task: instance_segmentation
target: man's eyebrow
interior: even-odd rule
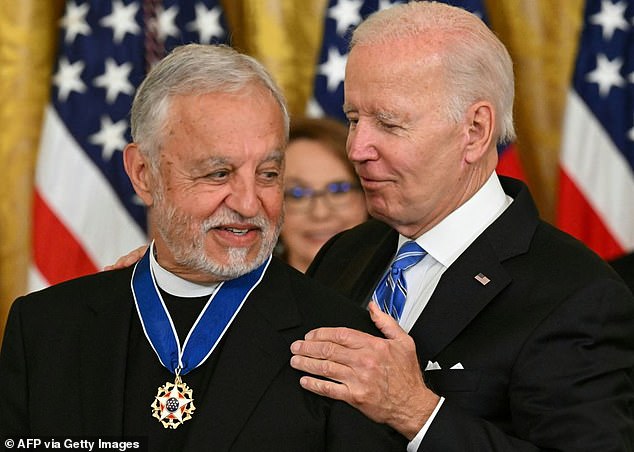
[[[281,149],[276,149],[272,151],[263,159],[263,162],[268,162],[273,161],[281,163],[284,159],[284,151]]]
[[[399,117],[399,116],[393,112],[387,111],[377,111],[375,115],[377,119],[378,119],[382,121],[392,121],[400,118]]]
[[[211,157],[206,157],[193,161],[194,166],[195,165],[206,165],[210,166],[228,164],[230,160],[225,157],[217,156],[209,156]]]

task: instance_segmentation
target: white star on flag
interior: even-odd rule
[[[219,25],[226,27],[221,0],[58,0],[66,6],[61,15],[56,65],[49,79],[52,83],[50,102],[45,109],[36,172],[33,201],[32,242],[33,259],[29,269],[28,291],[32,291],[86,274],[95,273],[127,251],[147,242],[147,214],[144,204],[136,195],[124,169],[122,148],[131,140],[129,122],[134,91],[144,78],[152,60],[171,52],[177,45],[200,42],[200,32],[186,30],[186,24],[197,22],[197,4],[199,16],[206,11],[220,11]],[[161,22],[164,40],[145,40],[158,33]],[[229,33],[225,32],[214,42],[225,43]],[[210,21],[205,21],[205,32],[216,28]],[[64,265],[59,265],[59,256],[64,256]],[[51,231],[55,231],[55,240],[50,240]],[[48,5],[50,0],[39,1]]]
[[[121,0],[114,0],[111,14],[102,18],[99,22],[103,27],[111,27],[113,30],[113,36],[114,42],[118,44],[122,42],[127,32],[133,35],[139,34],[141,30],[135,19],[135,16],[139,9],[139,3],[131,3],[127,6],[123,4]]]
[[[306,109],[306,115],[309,117],[317,117],[315,118],[321,117],[325,115],[325,113],[323,109],[317,100],[316,100],[313,95],[308,101]]]
[[[105,72],[94,79],[94,85],[106,89],[106,99],[108,103],[112,104],[116,99],[120,92],[131,96],[134,92],[134,87],[129,81],[129,76],[133,68],[132,64],[128,62],[118,66],[116,62],[113,58],[108,58],[105,63]]]
[[[86,16],[90,6],[86,3],[78,6],[75,2],[69,2],[67,5],[65,16],[60,21],[60,26],[65,28],[65,41],[68,45],[73,42],[76,36],[80,34],[85,35],[91,35],[91,29],[86,20]]]
[[[187,30],[197,32],[200,37],[200,42],[205,43],[211,43],[212,38],[221,38],[224,34],[224,30],[220,22],[221,11],[219,7],[215,7],[211,9],[207,9],[204,4],[197,3],[195,7],[196,19],[188,24],[187,25]]]
[[[347,54],[341,55],[336,47],[332,47],[328,49],[328,58],[326,62],[322,63],[319,67],[319,74],[323,75],[327,77],[327,89],[330,91],[335,91],[345,78],[345,69],[347,57]]]
[[[127,143],[125,136],[128,126],[127,121],[123,119],[115,123],[107,116],[102,116],[101,121],[101,129],[96,133],[90,136],[88,141],[93,144],[98,145],[102,147],[102,158],[105,160],[110,160],[115,151],[122,151]]]
[[[161,7],[158,16],[158,33],[161,40],[164,40],[168,37],[178,37],[180,32],[175,22],[176,17],[179,11],[178,7],[175,5],[166,10]]]
[[[600,25],[603,29],[603,38],[607,40],[611,39],[616,29],[627,31],[629,26],[624,16],[627,6],[625,3],[621,2],[614,4],[609,0],[603,0],[601,6],[601,11],[589,18],[589,22],[596,25]]]
[[[328,10],[328,15],[336,21],[336,30],[339,35],[344,35],[350,26],[359,24],[362,18],[360,11],[363,4],[363,0],[339,0],[339,3]]]
[[[86,92],[86,86],[80,77],[81,74],[85,67],[85,65],[80,59],[71,65],[67,58],[64,57],[60,59],[57,73],[53,76],[53,82],[58,88],[58,99],[63,102],[67,99],[70,93],[74,91],[80,93]]]
[[[378,11],[382,11],[396,4],[403,3],[400,1],[396,1],[392,2],[391,0],[379,0],[378,9]]]
[[[634,135],[632,102],[634,95],[634,79],[634,60],[632,56],[634,0],[586,0],[575,66],[567,98],[560,156],[556,226],[584,242],[604,259],[611,260],[634,249],[634,175]]]
[[[620,74],[620,70],[622,66],[623,62],[621,58],[616,58],[611,61],[607,58],[605,54],[597,54],[597,65],[596,69],[586,75],[586,81],[599,84],[599,92],[602,98],[608,95],[612,86],[621,87],[625,85],[625,81]]]

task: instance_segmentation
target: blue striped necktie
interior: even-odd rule
[[[398,321],[400,320],[407,294],[407,288],[403,272],[413,266],[420,262],[427,253],[415,241],[408,241],[403,244],[399,250],[389,269],[381,280],[374,292],[373,298],[382,310],[390,315]]]

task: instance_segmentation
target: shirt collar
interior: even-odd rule
[[[416,239],[417,243],[430,255],[446,267],[450,266],[493,221],[498,218],[501,214],[512,202],[512,198],[506,195],[495,172],[494,171],[485,184],[468,200],[431,229]],[[405,241],[412,240],[399,234],[399,248]]]
[[[152,249],[150,253],[150,264],[156,283],[161,289],[174,296],[188,298],[210,295],[214,290],[218,284],[204,285],[192,282],[184,279],[170,272],[162,267],[157,261],[154,255],[153,248],[154,244],[152,243]]]

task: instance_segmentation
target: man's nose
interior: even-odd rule
[[[374,133],[371,126],[365,122],[359,121],[354,129],[350,129],[347,142],[347,152],[349,160],[353,162],[360,162],[368,160],[376,159],[377,155],[375,146],[374,145]]]
[[[255,216],[258,214],[260,207],[260,201],[257,194],[255,180],[251,180],[246,178],[238,178],[231,185],[231,192],[227,198],[226,201],[227,206],[244,217],[250,218]]]

